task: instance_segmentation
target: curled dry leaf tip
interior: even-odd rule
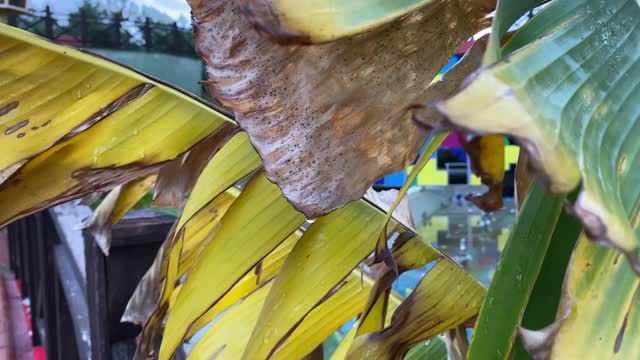
[[[283,5],[280,1],[193,1],[194,31],[197,51],[207,64],[208,90],[224,105],[234,110],[239,126],[247,132],[253,145],[261,157],[267,177],[281,188],[285,197],[308,218],[317,218],[361,197],[376,180],[387,174],[401,170],[411,163],[428,137],[430,132],[415,125],[407,108],[412,104],[429,102],[446,97],[442,92],[449,89],[444,85],[427,86],[462,43],[478,31],[486,14],[480,5],[467,6],[460,1],[438,1],[414,8],[402,16],[380,24],[365,26],[368,31],[336,37],[334,41],[302,46],[277,44],[253,29],[256,24],[267,21],[270,26],[260,26],[262,30],[275,28],[274,13],[280,19],[302,9],[288,3],[287,12],[273,10],[275,5]]]

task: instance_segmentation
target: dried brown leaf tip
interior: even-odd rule
[[[238,124],[249,134],[251,142],[260,155],[268,178],[279,185],[287,199],[308,218],[317,218],[361,197],[374,182],[384,175],[404,169],[414,159],[430,132],[413,123],[409,105],[433,101],[435,90],[428,85],[461,44],[479,30],[481,19],[487,15],[477,10],[471,15],[468,8],[459,1],[442,1],[416,9],[402,17],[363,33],[322,44],[283,46],[260,34],[254,27],[262,13],[254,10],[250,19],[246,15],[246,3],[239,0],[220,0],[204,1],[192,0],[196,49],[208,66],[206,84],[211,94],[224,105],[234,110]]]
[[[464,199],[470,201],[483,210],[488,212],[500,209],[503,205],[503,183],[505,171],[504,170],[504,137],[500,135],[487,135],[475,137],[468,142],[463,135],[459,135],[460,142],[469,156],[472,170],[489,189],[486,193],[477,196],[471,195],[467,195]]]

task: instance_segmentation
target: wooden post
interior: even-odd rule
[[[53,20],[54,22],[52,15],[49,5],[47,5],[45,9],[45,20],[44,18],[45,26],[45,37],[50,38],[48,39],[53,39],[54,35],[53,34]]]
[[[86,15],[84,9],[80,9],[80,23],[81,43],[83,47],[84,47],[88,46],[89,42],[88,29],[88,25]]]
[[[118,12],[114,15],[114,20],[113,18],[114,24],[114,46],[117,50],[121,48],[121,14],[122,13]]]
[[[144,31],[145,43],[145,47],[147,51],[150,51],[152,47],[152,36],[151,21],[149,17],[145,17]]]
[[[172,43],[173,41],[172,51],[176,53],[179,53],[181,48],[180,37],[180,33],[176,22],[173,22],[172,27]]]

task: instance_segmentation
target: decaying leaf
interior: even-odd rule
[[[515,178],[515,192],[514,196],[516,201],[518,211],[522,206],[523,203],[533,184],[532,170],[530,169],[529,162],[529,154],[525,151],[520,151],[516,167]]]
[[[388,212],[399,194],[399,191],[395,189],[381,191],[377,191],[372,188],[367,190],[364,196],[365,199],[386,213]],[[415,225],[414,225],[408,197],[405,195],[401,200],[399,204],[395,209],[393,213],[393,218],[407,228],[415,232]]]
[[[371,327],[367,325],[369,315],[385,292],[389,290],[399,275],[405,272],[425,265],[432,261],[438,260],[442,255],[437,251],[429,246],[411,232],[405,232],[399,234],[395,241],[391,253],[397,265],[392,268],[383,263],[374,266],[376,272],[380,272],[371,290],[368,300],[357,325],[358,327],[357,336],[370,332]]]
[[[7,178],[0,184],[0,227],[15,219],[54,205],[95,192],[105,190],[157,171],[164,164],[189,150],[192,146],[230,120],[216,110],[212,105],[141,74],[109,61],[78,50],[55,44],[16,28],[0,24],[0,137],[0,178]]]
[[[152,264],[140,281],[130,299],[121,318],[121,322],[128,322],[139,325],[144,325],[150,317],[153,312],[160,297],[162,278],[161,271],[162,263],[167,246],[170,244],[171,236],[164,241],[157,254]],[[175,232],[173,230],[168,233],[171,235]]]
[[[395,311],[390,325],[380,331],[356,337],[348,353],[347,359],[397,359],[402,357],[410,348],[414,344],[462,324],[477,314],[483,301],[485,290],[479,282],[467,282],[454,286],[449,285],[457,276],[464,276],[464,270],[458,265],[441,258],[427,273],[409,297]]]
[[[249,133],[252,142],[262,159],[267,176],[281,187],[288,200],[308,218],[316,218],[361,197],[372,183],[385,174],[401,170],[412,161],[429,134],[412,123],[408,106],[445,97],[427,86],[462,43],[485,26],[485,17],[493,8],[492,1],[434,1],[370,31],[326,44],[307,46],[283,46],[268,40],[254,30],[253,25],[274,20],[261,17],[266,13],[254,10],[250,20],[241,13],[242,1],[198,1],[191,1],[197,50],[207,64],[208,87],[212,95],[234,111],[241,127]]]
[[[158,178],[154,192],[154,206],[171,206],[179,208],[183,207],[186,196],[193,188],[198,178],[213,156],[240,128],[230,123],[226,123],[197,144],[188,152],[173,161],[159,171]]]
[[[156,180],[156,174],[151,174],[135,180],[123,185],[118,186],[111,191],[94,211],[92,216],[84,226],[93,236],[96,243],[103,253],[108,256],[111,242],[111,226],[114,224],[132,208],[133,208],[144,195],[148,193],[150,188]]]
[[[553,3],[538,15],[527,30],[514,34],[506,47],[529,43],[528,34],[537,31],[541,37],[502,61],[479,71],[460,94],[436,106],[450,119],[444,125],[459,127],[480,134],[492,133],[507,134],[517,139],[523,149],[529,153],[532,166],[538,178],[552,193],[568,193],[582,183],[582,188],[574,206],[574,212],[583,222],[585,231],[590,238],[600,243],[618,248],[628,257],[635,271],[640,274],[640,240],[630,224],[628,213],[637,207],[638,193],[638,176],[634,165],[640,155],[635,139],[640,128],[634,125],[640,112],[633,99],[640,97],[640,89],[636,84],[640,59],[640,48],[636,28],[640,20],[640,7],[635,0],[615,0],[604,3],[596,0],[561,0]]]
[[[471,141],[466,140],[463,136],[459,136],[461,144],[470,158],[471,167],[474,173],[480,177],[483,184],[489,188],[486,193],[479,195],[468,195],[464,198],[473,203],[484,211],[494,211],[503,207],[503,184],[505,171],[504,168],[504,137],[500,135],[485,135],[474,137]]]

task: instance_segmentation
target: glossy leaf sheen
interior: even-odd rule
[[[532,289],[544,260],[547,249],[563,206],[563,196],[547,197],[541,188],[536,185],[525,200],[518,219],[511,232],[492,280],[487,296],[487,300],[483,305],[478,318],[468,353],[468,359],[507,358],[511,352],[518,328]]]
[[[543,36],[504,61],[480,71],[466,89],[453,98],[439,105],[439,109],[448,115],[452,123],[479,133],[495,132],[509,134],[520,139],[523,146],[531,155],[532,164],[552,192],[563,193],[571,191],[582,181],[582,189],[573,208],[583,223],[587,235],[594,240],[619,248],[627,255],[636,271],[640,273],[640,240],[635,234],[627,213],[636,208],[640,198],[639,175],[636,171],[640,148],[634,139],[639,135],[640,127],[636,126],[640,108],[635,100],[640,94],[637,84],[640,68],[640,32],[636,31],[640,17],[640,6],[637,1],[617,0],[604,2],[593,0],[559,0],[545,9],[541,18],[560,25],[550,29],[540,20],[530,27],[546,30]],[[518,44],[526,32],[524,28],[511,41]]]
[[[570,258],[582,230],[581,225],[577,219],[563,210],[560,216],[555,228],[540,271],[531,292],[520,326],[527,329],[541,329],[554,321],[561,301],[563,280],[567,271]],[[513,360],[530,359],[523,346],[519,337],[513,350]]]

